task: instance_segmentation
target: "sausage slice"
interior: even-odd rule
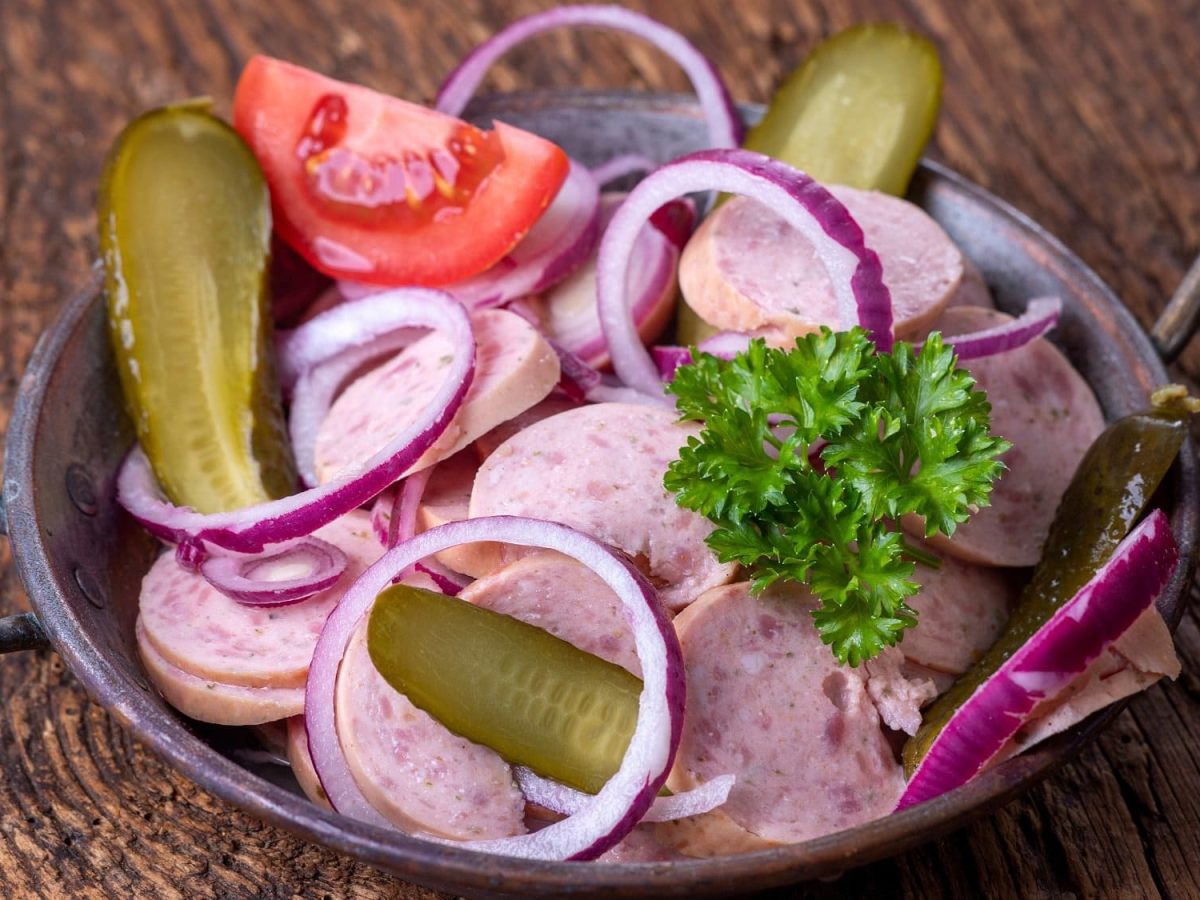
[[[444,335],[434,331],[400,352],[395,357],[350,384],[335,401],[317,433],[315,452],[315,468],[319,482],[327,482],[347,466],[361,463],[372,456],[411,423],[437,392],[455,352]],[[477,344],[475,376],[461,408],[443,435],[409,471],[418,471],[446,458],[494,428],[537,403],[553,389],[560,377],[558,358],[546,340],[525,320],[505,310],[485,310],[472,317]]]
[[[566,524],[623,550],[637,561],[656,584],[665,603],[673,609],[681,609],[706,589],[732,580],[736,566],[719,563],[704,541],[713,528],[706,518],[678,506],[662,484],[667,466],[697,427],[678,424],[670,410],[633,404],[602,403],[571,410],[537,422],[508,439],[485,460],[476,477],[470,503],[471,517],[509,514],[536,517]],[[507,546],[500,555],[507,561],[525,554]]]
[[[780,584],[758,596],[751,596],[748,584],[740,583],[708,591],[675,619],[685,658],[688,698],[681,745],[667,785],[673,790],[686,790],[721,774],[733,772],[738,779],[721,811],[741,828],[768,841],[797,842],[856,825],[891,813],[905,784],[859,669],[839,666],[815,630],[811,616],[815,601],[801,584]]]
[[[728,200],[708,215],[686,246],[680,263],[679,280],[684,299],[702,318],[717,329],[761,333],[771,344],[790,345],[796,337],[818,330],[821,325],[840,329],[838,309],[831,282],[810,244],[782,218],[755,201],[739,197]],[[884,194],[837,186],[830,188],[863,229],[866,245],[880,256],[884,281],[892,294],[896,335],[903,338],[921,334],[933,324],[958,287],[964,272],[963,255],[931,216],[912,203]]]

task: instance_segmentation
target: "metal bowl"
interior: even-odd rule
[[[424,885],[466,894],[615,893],[624,896],[657,896],[746,891],[828,875],[901,851],[951,830],[1035,783],[1104,727],[1119,711],[1112,707],[1027,754],[1011,759],[956,791],[903,813],[803,844],[723,858],[672,863],[592,865],[514,860],[426,842],[327,813],[306,800],[282,769],[238,763],[238,748],[252,743],[245,730],[198,725],[169,708],[147,681],[136,652],[133,631],[140,579],[157,553],[157,544],[114,503],[114,475],[134,436],[121,404],[97,273],[40,339],[19,390],[9,433],[3,498],[16,564],[36,612],[0,620],[0,649],[23,649],[50,641],[93,697],[156,753],[212,793],[288,831]],[[909,197],[929,211],[981,270],[1002,308],[1018,309],[1030,296],[1056,294],[1064,300],[1064,316],[1053,337],[1089,382],[1109,419],[1144,406],[1149,391],[1168,379],[1155,346],[1112,292],[1075,256],[1023,215],[941,166],[925,162],[915,178]],[[477,119],[496,117],[555,139],[583,163],[596,164],[618,153],[635,151],[663,161],[704,145],[704,126],[694,101],[671,96],[555,92],[493,97],[471,109]],[[1185,562],[1158,602],[1169,623],[1178,623],[1190,581],[1200,504],[1195,453],[1189,441],[1160,494]],[[1178,346],[1186,336],[1177,328],[1165,338]]]

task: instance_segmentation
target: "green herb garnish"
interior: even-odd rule
[[[856,666],[895,642],[917,619],[905,600],[918,590],[896,519],[911,512],[925,517],[927,535],[951,535],[973,507],[987,506],[992,484],[1004,467],[997,459],[1011,444],[989,433],[990,405],[968,372],[955,367],[955,355],[934,332],[917,353],[909,343],[897,342],[891,354],[877,354],[865,331],[857,328],[847,332],[822,331],[798,340],[794,349],[767,348],[761,339],[731,361],[697,353],[695,362],[678,368],[670,387],[682,417],[705,423],[669,467],[664,481],[680,505],[704,514],[718,526],[707,540],[722,562],[735,561],[752,568],[756,593],[781,578],[804,582],[822,603],[813,614],[818,631],[840,662]],[[822,439],[821,465],[814,469],[808,450]]]

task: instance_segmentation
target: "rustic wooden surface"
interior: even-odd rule
[[[736,97],[760,102],[819,36],[867,18],[900,20],[932,36],[943,52],[947,89],[934,153],[1050,227],[1109,282],[1148,326],[1200,247],[1200,8],[1196,0],[977,0],[698,0],[631,3],[683,31],[718,63]],[[0,425],[5,425],[17,383],[38,334],[83,277],[96,251],[93,205],[101,157],[123,123],[141,109],[205,93],[227,112],[236,76],[247,57],[259,50],[413,99],[428,100],[454,60],[500,25],[544,3],[425,0],[173,0],[0,0]],[[54,653],[35,653],[0,660],[0,892],[9,896],[435,896],[261,824],[201,791],[155,759],[88,698]],[[793,893],[805,896],[1200,896],[1200,618],[1192,611],[1177,636],[1186,671],[1178,682],[1145,693],[1084,755],[1040,787],[988,819],[917,851]],[[671,65],[633,41],[561,34],[512,55],[493,75],[494,88],[553,84],[683,90],[687,85]],[[22,592],[3,550],[1,612],[26,608]],[[1183,356],[1182,373],[1200,372],[1200,341]]]

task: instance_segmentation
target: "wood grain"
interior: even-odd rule
[[[719,64],[736,97],[759,102],[818,38],[852,22],[893,18],[921,30],[940,44],[946,72],[944,110],[933,153],[1049,227],[1110,283],[1148,326],[1200,247],[1200,3],[1195,0],[1073,0],[1048,4],[1039,0],[696,0],[630,3],[687,34]],[[95,257],[93,201],[103,153],[124,122],[141,109],[205,93],[227,112],[237,73],[252,52],[270,53],[413,99],[427,100],[460,55],[503,23],[548,4],[475,0],[356,3],[351,0],[166,0],[0,0],[0,428],[6,424],[16,386],[36,339]],[[0,890],[10,896],[282,896],[416,897],[435,896],[247,818],[164,767],[87,697],[54,653],[31,653],[0,661]],[[1142,695],[1102,738],[1038,789],[971,827],[908,854],[779,896],[993,897],[1200,897],[1200,626],[1193,610],[1178,633],[1185,674]],[[509,55],[488,80],[493,89],[550,84],[687,90],[681,73],[643,45],[598,34],[557,34]],[[6,549],[0,552],[1,612],[27,608]],[[1200,374],[1200,345],[1182,356],[1180,375]]]

